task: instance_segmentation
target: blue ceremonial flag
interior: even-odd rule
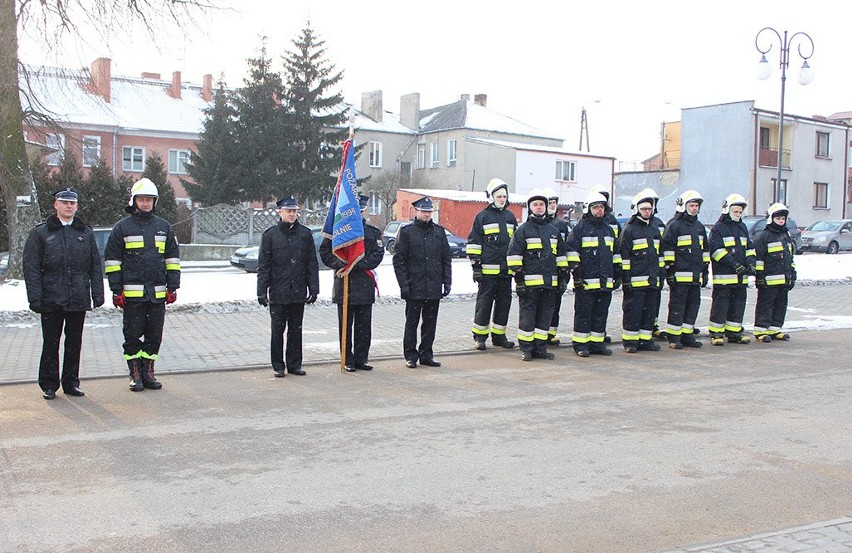
[[[331,201],[327,217],[323,229],[323,234],[332,240],[332,251],[335,256],[346,263],[345,267],[336,272],[340,276],[348,274],[356,262],[363,257],[365,252],[363,223],[360,212],[356,174],[354,150],[351,138],[350,139],[343,143],[343,159],[340,172]]]

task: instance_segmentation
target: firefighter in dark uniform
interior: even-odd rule
[[[434,359],[433,349],[440,299],[450,294],[452,281],[450,249],[445,229],[431,220],[433,205],[431,198],[423,197],[411,203],[415,210],[415,221],[399,230],[393,261],[394,268],[402,299],[406,300],[406,318],[403,342],[403,350],[407,367],[415,368],[418,362],[424,366],[437,367],[442,365]],[[422,317],[420,346],[417,345],[417,329]]]
[[[319,281],[318,264],[312,232],[297,221],[299,205],[293,195],[277,201],[280,219],[279,223],[263,232],[258,257],[257,290],[258,304],[268,306],[271,320],[271,336],[270,349],[272,369],[275,377],[284,377],[288,372],[292,375],[305,375],[302,365],[302,330],[305,304],[311,304],[315,302],[319,293]],[[286,330],[287,335],[285,356],[284,334]]]
[[[568,263],[579,263],[573,271],[575,296],[574,309],[574,325],[572,341],[575,352],[581,357],[589,357],[590,354],[611,355],[612,351],[604,345],[608,313],[613,291],[621,286],[621,258],[613,228],[605,220],[607,198],[600,193],[592,192],[587,195],[584,204],[583,216],[569,235],[567,259]]]
[[[660,241],[659,228],[653,219],[654,199],[645,190],[633,197],[632,206],[632,216],[622,230],[619,241],[622,275],[623,303],[622,339],[626,353],[635,353],[639,351],[660,351],[660,346],[653,341],[653,327],[660,301],[660,285],[663,279],[663,271],[659,266],[659,253]]]
[[[354,264],[349,274],[346,349],[344,365],[346,371],[351,372],[358,370],[368,371],[374,369],[368,362],[371,339],[371,329],[372,307],[375,301],[376,281],[374,271],[382,261],[385,254],[381,236],[382,232],[363,219],[365,255]],[[347,264],[332,253],[332,240],[326,237],[321,244],[319,251],[322,262],[328,267],[335,270],[343,269]],[[339,336],[342,337],[343,323],[343,278],[337,274],[334,280],[332,301],[338,306]],[[359,201],[362,218],[366,215],[369,199],[367,195],[360,195]]]
[[[703,199],[696,190],[687,190],[679,196],[676,202],[676,212],[673,219],[669,222],[663,237],[662,246],[666,268],[666,279],[669,286],[669,303],[666,330],[667,340],[671,349],[698,348],[704,344],[695,338],[695,325],[701,302],[700,288],[708,286],[710,255],[706,229],[698,218]]]
[[[653,215],[651,221],[651,225],[658,229],[657,248],[659,255],[659,264],[661,279],[660,285],[661,290],[665,275],[665,263],[662,250],[660,247],[662,237],[665,231],[665,223],[658,216],[658,208],[659,196],[656,191],[650,188],[645,188],[634,197],[643,197],[652,199],[653,203]],[[666,339],[665,331],[660,330],[658,322],[660,306],[660,302],[658,301],[655,311],[653,327],[653,338]]]
[[[129,204],[125,209],[130,215],[116,223],[109,237],[105,251],[105,268],[115,307],[123,309],[124,356],[130,372],[130,390],[159,389],[163,386],[155,377],[154,368],[162,340],[166,304],[174,303],[178,297],[176,291],[180,286],[180,264],[178,243],[170,223],[154,214],[158,193],[156,185],[146,177],[133,184]]]
[[[767,226],[755,238],[757,303],[755,310],[754,335],[761,342],[770,342],[774,340],[789,341],[790,335],[781,329],[785,320],[788,301],[788,293],[795,285],[797,277],[794,259],[795,244],[786,226],[789,209],[782,203],[773,203],[766,212]]]
[[[549,220],[547,213],[548,196],[543,190],[535,189],[530,194],[527,204],[528,209],[527,220],[519,226],[510,243],[507,258],[509,268],[513,270],[519,303],[518,339],[523,361],[531,361],[535,358],[552,360],[555,356],[547,351],[548,330],[552,317],[553,308],[561,273],[567,271],[567,262],[564,243],[557,228]]]
[[[566,291],[570,280],[570,271],[560,271],[560,277],[554,300],[553,314],[548,329],[548,337],[547,341],[548,345],[557,346],[561,343],[558,337],[558,328],[560,320],[560,313],[563,295]],[[567,222],[563,219],[557,216],[559,204],[559,196],[557,192],[551,188],[545,188],[544,191],[548,199],[548,221],[556,227],[563,241],[567,244],[567,240],[570,233],[570,229]]]
[[[104,304],[104,293],[100,257],[92,229],[75,215],[78,207],[78,192],[72,188],[65,188],[55,194],[54,208],[57,212],[32,230],[24,246],[23,255],[23,271],[30,308],[41,316],[43,343],[38,380],[44,399],[52,400],[61,385],[65,394],[71,396],[85,396],[79,386],[79,369],[84,323],[87,311]],[[63,364],[61,379],[59,369],[59,351],[63,330],[65,335]]]
[[[486,195],[492,202],[477,214],[472,225],[466,248],[467,255],[471,261],[473,279],[478,285],[473,326],[472,328],[475,350],[486,350],[485,343],[490,331],[492,345],[512,349],[516,344],[506,338],[506,330],[512,299],[511,272],[507,267],[506,258],[510,241],[517,227],[517,221],[513,213],[508,209],[508,184],[499,178],[490,180],[486,188]]]
[[[713,346],[723,346],[725,336],[729,343],[750,344],[750,338],[744,335],[742,326],[747,294],[748,276],[755,274],[755,254],[747,228],[741,219],[744,210],[747,206],[747,202],[741,194],[731,194],[725,198],[722,207],[722,215],[710,232],[709,241],[713,278],[712,301],[708,328]]]
[[[591,186],[589,193],[598,193],[604,196],[606,200],[604,219],[604,221],[612,230],[615,238],[617,241],[622,230],[621,225],[613,211],[611,200],[610,187],[600,184]],[[604,343],[611,343],[611,337],[606,333],[604,337]]]

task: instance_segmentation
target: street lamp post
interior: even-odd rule
[[[771,76],[772,69],[766,58],[766,54],[771,51],[774,43],[770,34],[774,33],[780,44],[780,55],[779,65],[781,72],[781,97],[779,117],[779,134],[777,164],[777,179],[776,186],[780,188],[782,180],[783,133],[785,110],[785,99],[786,71],[789,66],[791,48],[794,42],[798,42],[797,51],[803,62],[798,79],[799,84],[806,85],[813,81],[814,74],[807,61],[814,54],[814,43],[810,36],[803,32],[796,32],[789,36],[787,30],[783,31],[783,37],[776,29],[769,27],[765,27],[758,32],[755,39],[755,45],[761,56],[756,75],[758,79],[765,80]],[[769,43],[767,48],[761,48],[761,35],[768,35],[763,44]],[[806,48],[804,52],[802,48],[803,44]]]

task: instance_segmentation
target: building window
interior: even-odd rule
[[[813,207],[816,209],[829,209],[829,188],[827,183],[814,183],[814,203]]]
[[[417,154],[417,169],[425,169],[425,144],[419,144]]]
[[[457,140],[447,140],[447,166],[454,167],[457,161]]]
[[[760,127],[759,132],[759,148],[765,150],[770,148],[770,129],[766,127]]]
[[[772,202],[778,202],[786,204],[787,202],[787,198],[786,194],[787,190],[787,179],[782,179],[779,187],[778,183],[776,178],[771,179],[773,190],[773,198]]]
[[[437,167],[439,164],[439,144],[436,142],[430,144],[430,161],[431,167]]]
[[[169,150],[169,165],[168,172],[174,174],[187,174],[186,164],[189,162],[190,154],[190,150]]]
[[[817,131],[816,134],[816,157],[828,158],[830,154],[830,135],[829,133]]]
[[[83,167],[91,167],[96,166],[101,157],[101,136],[83,136],[82,153],[82,163]]]
[[[378,142],[368,142],[369,160],[369,167],[376,168],[382,168],[382,143]]]
[[[568,161],[556,160],[556,172],[555,179],[561,181],[575,181],[575,161]]]
[[[369,194],[368,209],[368,215],[377,215],[381,214],[381,201],[378,195],[374,192]]]
[[[122,169],[126,172],[140,172],[144,171],[144,162],[145,150],[143,147],[125,146],[122,149]]]
[[[45,143],[47,147],[55,151],[46,156],[46,163],[50,166],[60,166],[64,158],[65,148],[65,136],[61,134],[47,134],[45,137]]]

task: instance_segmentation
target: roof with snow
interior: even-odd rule
[[[355,131],[371,131],[391,133],[411,135],[417,134],[416,132],[400,123],[399,115],[387,110],[383,111],[382,121],[378,122],[366,115],[357,108],[350,104],[341,104],[341,108],[347,110],[354,110],[355,116],[354,125]],[[344,123],[341,128],[347,126],[349,123]]]
[[[63,123],[97,126],[119,127],[141,131],[198,134],[203,130],[204,111],[210,104],[201,98],[201,85],[181,84],[181,98],[174,98],[168,95],[172,82],[158,79],[111,76],[111,102],[106,102],[104,97],[86,90],[92,78],[88,70],[71,70],[62,68],[27,66],[20,74],[22,107],[46,114]]]
[[[569,155],[577,157],[582,157],[602,159],[615,159],[615,157],[595,155],[588,153],[579,152],[562,148],[523,143],[482,138],[478,137],[467,137],[467,142],[479,143],[518,150]]]
[[[460,100],[449,104],[429,109],[421,110],[420,129],[422,133],[435,132],[456,129],[470,129],[497,132],[542,138],[563,139],[509,117],[469,100]]]
[[[423,196],[460,202],[489,202],[484,191],[461,191],[449,189],[401,189],[400,190],[406,192]],[[509,195],[510,203],[525,204],[528,196],[523,194],[513,193]]]

